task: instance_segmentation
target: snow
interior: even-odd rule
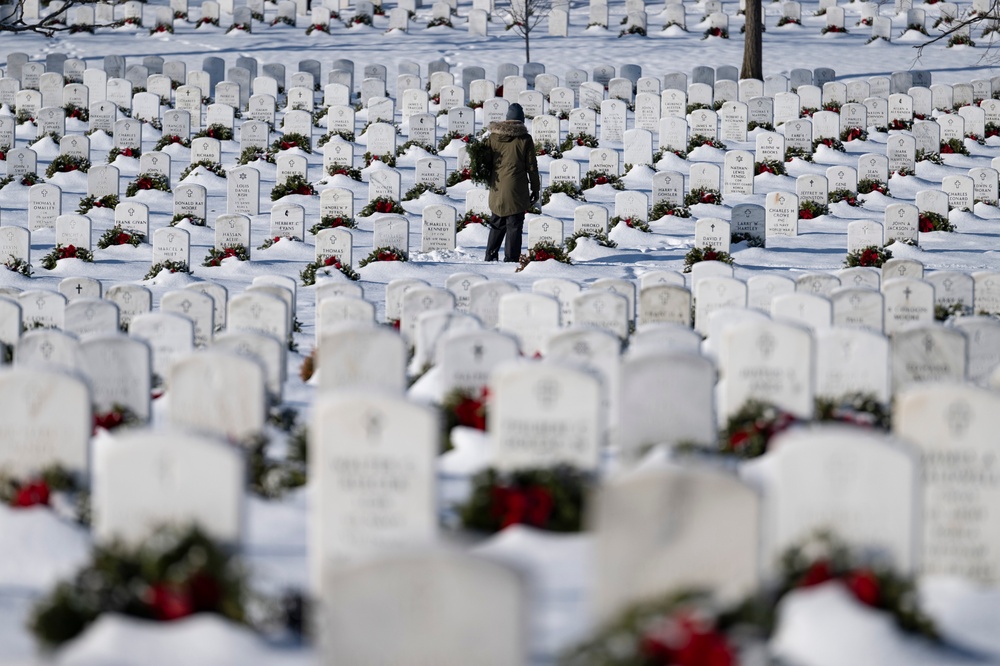
[[[777,656],[800,666],[882,666],[888,664],[906,664],[910,666],[951,666],[973,662],[965,650],[938,648],[918,639],[906,638],[894,624],[892,618],[867,607],[856,601],[842,583],[830,582],[813,588],[796,591],[788,595],[779,606],[780,622],[770,645]],[[977,663],[1000,663],[984,655]]]
[[[202,614],[164,624],[111,614],[105,614],[86,630],[84,634],[56,654],[54,661],[55,666],[128,666],[139,663],[149,666],[174,666],[178,664],[210,664],[214,666],[275,665],[290,666],[316,663],[314,657],[299,650],[282,649],[267,645],[252,631],[211,614]]]
[[[431,8],[421,8],[408,33],[383,34],[388,19],[375,16],[376,27],[332,25],[330,36],[319,33],[303,43],[304,17],[299,27],[255,25],[253,34],[224,34],[226,28],[175,23],[176,34],[149,38],[144,29],[99,30],[97,35],[6,36],[0,56],[18,49],[37,61],[50,53],[64,53],[99,68],[104,55],[124,55],[132,65],[148,54],[184,61],[193,72],[207,55],[224,57],[230,67],[241,54],[284,65],[289,76],[303,58],[316,58],[327,68],[334,58],[349,57],[356,63],[356,87],[365,63],[385,64],[390,94],[399,62],[409,59],[422,65],[444,58],[460,80],[463,66],[483,66],[492,80],[500,63],[523,61],[523,43],[495,21],[487,38],[467,34],[464,16],[471,4],[463,1],[454,28],[423,29]],[[549,261],[515,274],[513,264],[481,262],[488,230],[474,224],[459,234],[455,252],[411,253],[410,263],[376,263],[360,270],[365,294],[383,318],[385,284],[394,278],[417,277],[439,287],[450,273],[472,269],[494,280],[510,280],[526,291],[540,277],[565,277],[585,284],[602,277],[635,278],[650,268],[681,271],[697,217],[729,218],[733,203],[762,203],[768,190],[794,191],[794,175],[822,174],[830,164],[853,164],[864,152],[883,152],[887,134],[871,132],[868,141],[847,144],[847,154],[820,148],[814,164],[796,160],[789,164],[789,176],[760,175],[753,196],[728,198],[722,206],[696,205],[691,220],[669,219],[652,223],[652,235],[620,225],[609,233],[619,248],[612,250],[582,239],[569,266]],[[803,9],[802,26],[775,27],[780,4],[765,2],[764,71],[766,77],[800,67],[833,66],[840,81],[911,69],[932,69],[935,83],[966,82],[995,74],[985,48],[931,46],[921,55],[911,47],[921,41],[913,32],[861,52],[870,30],[857,26],[861,3],[844,4],[849,34],[818,36],[826,18],[812,16],[812,2]],[[276,177],[273,165],[259,163],[263,214],[253,218],[252,263],[229,260],[214,269],[199,266],[214,238],[214,229],[180,225],[191,233],[193,276],[165,273],[143,282],[152,255],[149,246],[95,249],[96,264],[64,259],[51,273],[36,264],[55,242],[50,229],[32,234],[33,279],[0,270],[0,286],[54,289],[63,276],[87,275],[103,280],[105,289],[118,282],[140,282],[153,291],[155,307],[164,293],[202,279],[221,282],[234,296],[259,275],[278,274],[294,277],[313,256],[311,236],[303,243],[280,242],[265,252],[255,248],[268,234],[268,195]],[[141,661],[145,665],[314,663],[315,650],[279,648],[220,618],[201,615],[164,625],[107,615],[55,657],[57,664],[106,666]],[[835,583],[788,596],[773,647],[791,662],[803,666],[884,664],[941,665],[970,662],[899,634],[888,619],[854,601]],[[739,65],[742,53],[736,2],[725,2],[732,38],[702,40],[701,7],[688,5],[688,33],[675,26],[665,30],[650,3],[649,38],[616,36],[625,3],[614,2],[608,28],[587,27],[587,3],[572,6],[569,38],[550,38],[540,29],[531,40],[533,58],[562,79],[568,68],[639,63],[647,76],[690,71],[697,65]],[[33,602],[85,560],[90,543],[86,530],[48,509],[11,510],[0,506],[0,663],[34,663],[37,648],[23,625]],[[533,653],[539,662],[582,635],[588,624],[592,537],[548,535],[514,527],[480,543],[472,550],[516,564],[532,575]],[[990,165],[1000,143],[992,138],[985,147],[968,142],[972,156],[946,155],[944,166],[920,163],[916,176],[891,178],[892,200],[878,194],[867,196],[863,209],[835,203],[830,215],[801,223],[799,238],[776,240],[766,249],[734,245],[735,273],[741,280],[764,271],[836,270],[846,253],[846,223],[854,218],[880,219],[885,206],[895,201],[912,202],[918,190],[936,188],[944,176]],[[308,488],[271,502],[249,497],[244,551],[256,590],[271,593],[306,586],[306,524],[310,495]],[[981,589],[963,581],[933,578],[922,581],[923,601],[949,638],[981,653],[981,664],[1000,658],[1000,591]],[[920,234],[921,248],[893,245],[894,256],[919,259],[929,270],[1000,270],[1000,253],[995,251],[1000,209],[979,204],[974,213],[953,212],[950,217],[960,232]],[[468,477],[489,464],[489,438],[477,432],[459,428],[452,434],[456,449],[439,458],[441,513],[468,493]],[[289,353],[286,401],[307,419],[316,386],[300,381],[297,368],[315,340],[313,287],[299,287],[298,313],[304,329],[296,337],[301,353]],[[419,213],[427,204],[448,203],[463,212],[468,183],[403,204],[411,223],[410,248],[419,248]],[[0,191],[1,223],[27,226],[27,188],[14,183]],[[357,211],[367,200],[367,185],[341,176],[323,179],[321,151],[308,155],[311,179],[320,188],[345,187],[354,192]],[[208,220],[226,212],[226,181],[199,169],[186,180],[209,188]],[[63,212],[73,212],[86,190],[86,176],[74,172],[49,179],[63,189]],[[49,137],[36,142],[30,125],[17,128],[17,147],[35,145],[40,174],[59,150]],[[721,164],[724,151],[702,146],[686,161],[668,153],[657,167],[687,173],[695,159]],[[165,226],[172,217],[169,194],[148,192],[134,198],[151,206],[151,230]],[[556,193],[544,214],[561,218],[569,235],[575,203]],[[355,263],[371,250],[373,218],[361,219],[355,237]],[[415,162],[427,153],[413,148],[398,161],[404,193],[413,185]],[[429,401],[441,397],[434,370],[412,388],[412,397]],[[636,166],[623,180],[629,188],[650,191],[652,169]],[[102,164],[113,139],[101,132],[91,135],[92,162]],[[606,184],[586,191],[587,202],[613,206],[615,190]],[[112,210],[91,210],[95,239],[113,224]],[[190,149],[171,145],[173,182],[187,165]],[[306,207],[307,228],[318,219],[318,197],[290,197]],[[138,173],[138,160],[118,157],[123,186]],[[237,141],[223,143],[223,166],[231,168],[239,154]],[[154,404],[154,426],[164,423],[169,394]],[[160,133],[145,125],[143,150],[150,151]],[[586,170],[587,148],[566,152]],[[906,29],[906,14],[892,17],[894,36]],[[441,152],[453,170],[458,141]],[[928,27],[940,13],[940,5],[925,5]],[[753,133],[745,143],[729,143],[729,149],[754,150]],[[361,111],[357,116],[359,130],[368,114]],[[356,159],[366,150],[359,136]]]

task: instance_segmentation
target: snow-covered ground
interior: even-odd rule
[[[364,64],[385,64],[390,95],[400,61],[415,61],[426,78],[427,63],[444,58],[459,79],[463,66],[483,66],[491,79],[501,63],[523,63],[523,43],[495,19],[488,37],[471,36],[464,30],[468,3],[460,3],[456,28],[424,28],[431,9],[421,8],[408,33],[385,33],[387,18],[375,17],[375,27],[332,25],[331,34],[303,34],[309,20],[300,16],[299,26],[255,24],[253,34],[225,34],[226,16],[220,28],[175,22],[175,33],[149,37],[146,30],[123,28],[46,39],[36,35],[3,36],[0,55],[20,50],[35,60],[60,52],[99,68],[105,55],[124,55],[132,65],[148,54],[186,62],[189,71],[200,68],[203,57],[219,56],[232,66],[240,55],[285,65],[289,76],[305,58],[323,62],[324,76],[335,58],[353,59],[358,83]],[[754,196],[728,197],[724,206],[695,205],[692,219],[653,222],[651,235],[620,227],[612,232],[616,251],[581,242],[571,267],[551,262],[515,274],[513,264],[484,264],[485,228],[463,230],[455,252],[412,253],[410,263],[376,264],[360,269],[362,287],[382,320],[385,284],[394,278],[415,277],[441,287],[449,274],[465,270],[513,282],[526,291],[538,277],[565,277],[585,284],[606,276],[634,279],[649,269],[681,270],[699,216],[729,218],[732,205],[747,202],[762,204],[767,191],[794,191],[795,175],[824,172],[831,164],[855,164],[860,153],[885,151],[886,134],[871,132],[868,141],[849,143],[846,155],[824,150],[813,164],[795,161],[786,176],[759,176]],[[816,4],[804,4],[802,26],[776,27],[779,3],[765,3],[764,75],[787,74],[794,68],[832,67],[842,82],[914,68],[932,71],[934,83],[958,83],[995,75],[984,38],[976,48],[930,45],[918,60],[913,32],[895,42],[866,44],[869,28],[856,27],[861,3],[844,4],[850,35],[819,35],[826,18],[811,16]],[[649,37],[617,37],[625,3],[613,2],[608,29],[588,28],[588,5],[572,3],[569,38],[544,37],[544,25],[531,40],[532,58],[561,79],[568,69],[637,63],[650,77],[700,66],[740,65],[742,53],[736,2],[726,2],[732,39],[703,39],[702,5],[687,5],[688,31],[662,31],[661,5],[649,4]],[[902,636],[883,617],[861,606],[831,585],[790,596],[773,647],[791,663],[807,665],[933,665],[970,663],[967,655],[945,653]],[[135,620],[105,617],[55,658],[60,664],[245,664],[317,662],[316,653],[307,647],[272,646],[216,618],[199,616],[156,628]],[[90,539],[85,530],[43,508],[16,511],[0,506],[0,664],[33,663],[37,649],[23,625],[31,602],[86,559]],[[53,230],[31,234],[36,275],[30,279],[0,269],[0,286],[54,289],[63,277],[85,275],[100,279],[106,288],[120,282],[142,283],[154,292],[154,307],[164,293],[200,279],[220,282],[236,295],[258,275],[279,274],[295,277],[313,257],[312,238],[253,252],[253,261],[206,269],[199,264],[215,240],[212,228],[191,227],[193,276],[165,275],[143,283],[151,258],[150,245],[95,250],[95,264],[63,260],[53,272],[42,269],[37,262],[55,243]],[[592,541],[588,536],[555,537],[516,528],[475,547],[475,551],[517,561],[535,573],[533,651],[541,661],[580,636],[587,625]],[[306,524],[308,488],[276,502],[250,498],[245,554],[260,590],[272,591],[304,586],[306,578]],[[885,198],[857,209],[837,204],[830,216],[800,223],[798,238],[778,240],[765,250],[735,246],[736,276],[743,279],[767,271],[830,271],[840,268],[847,248],[846,221],[862,217],[881,221]],[[955,580],[932,579],[921,582],[927,606],[947,635],[978,653],[977,663],[1000,663],[1000,593]],[[978,205],[974,213],[951,213],[959,233],[920,234],[920,246],[896,254],[921,260],[928,269],[1000,270],[1000,208]],[[921,163],[915,176],[891,178],[893,198],[912,203],[918,190],[939,189],[942,177],[989,165],[1000,152],[1000,139],[990,139],[985,147],[969,144],[972,156],[946,156],[944,167]],[[297,368],[313,344],[315,311],[312,287],[299,287],[297,316],[304,328],[296,337],[301,353],[290,354],[286,402],[306,416],[316,389],[301,382]],[[447,197],[432,194],[403,204],[411,221],[411,248],[419,248],[420,211],[432,203],[448,203],[463,211],[467,183],[450,188]],[[27,188],[14,184],[0,191],[0,222],[27,227]],[[320,182],[322,157],[309,155],[310,177],[320,187],[335,185],[353,190],[358,211],[367,199],[367,185],[339,176]],[[262,167],[262,215],[253,218],[253,247],[268,237],[268,195],[275,179],[274,166]],[[87,188],[84,176],[60,173],[50,180],[63,188],[63,212],[73,212]],[[135,198],[151,206],[151,230],[165,226],[171,217],[171,195],[146,191]],[[197,179],[209,189],[209,220],[226,211],[226,181],[207,174]],[[483,463],[462,447],[441,465],[443,477],[463,476]],[[354,234],[355,258],[365,256],[372,245],[371,221],[362,219]],[[571,227],[573,203],[559,195],[543,211]],[[639,167],[623,179],[629,188],[650,192],[652,170]],[[308,226],[318,220],[318,197],[293,196],[285,200],[305,206]],[[399,159],[403,192],[413,185],[416,154]],[[587,191],[587,202],[613,205],[614,191],[607,185]],[[40,174],[58,151],[46,138],[37,144]],[[111,211],[92,211],[95,239],[113,224]],[[92,136],[93,162],[101,163],[112,142],[109,136]],[[722,163],[724,152],[702,147],[691,160]],[[188,150],[172,147],[174,179],[187,164]],[[239,155],[238,142],[223,142],[223,165],[232,166]],[[34,129],[26,124],[17,130],[17,148],[34,144]],[[137,174],[136,161],[118,159],[125,183]],[[669,157],[658,166],[687,173],[691,163]],[[895,17],[887,5],[895,36],[906,28],[906,13]],[[144,127],[144,151],[152,150],[160,132]],[[939,5],[925,5],[928,29],[940,12]],[[728,143],[728,149],[754,150],[753,134],[746,143]],[[85,132],[85,123],[68,121],[69,132]],[[587,152],[579,149],[566,156],[586,163]],[[164,420],[164,404],[157,403],[154,425]],[[358,113],[358,130],[366,123],[364,111]],[[538,160],[544,173],[550,158]]]

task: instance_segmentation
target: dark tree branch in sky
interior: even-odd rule
[[[57,33],[71,30],[73,26],[67,23],[67,18],[71,9],[87,5],[93,6],[94,1],[74,0],[66,0],[65,4],[56,11],[37,19],[23,19],[24,0],[18,0],[9,4],[0,4],[0,32],[21,33],[31,32],[50,37]],[[94,24],[94,28],[113,27],[113,24]]]
[[[499,11],[507,24],[507,30],[512,30],[523,37],[525,44],[525,61],[530,63],[530,35],[548,16],[552,8],[551,0],[512,0],[507,8]]]

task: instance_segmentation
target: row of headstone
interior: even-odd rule
[[[568,461],[587,468],[595,467],[600,439],[600,418],[581,423],[580,413],[599,413],[600,383],[596,376],[554,363],[529,364],[514,362],[496,364],[489,383],[495,396],[489,426],[498,441],[497,465],[513,469]],[[888,493],[898,481],[908,492],[894,498],[891,508],[879,502],[880,511],[891,511],[896,517],[896,529],[881,535],[867,521],[881,522],[882,513],[859,521],[857,515],[843,516],[844,523],[820,510],[815,518],[785,523],[786,531],[769,535],[773,554],[804,535],[821,513],[850,539],[865,538],[886,544],[899,566],[910,570],[922,561],[923,566],[980,579],[996,579],[986,560],[968,549],[946,548],[928,542],[923,558],[912,551],[916,498],[900,499],[918,489],[934,494],[957,482],[954,474],[925,475],[920,486],[914,480],[912,454],[893,453],[908,461],[897,477],[890,457],[871,467],[872,478],[863,482],[855,474],[847,486],[821,476],[831,469],[830,456],[858,456],[880,438],[852,431],[850,439],[837,434],[838,428],[826,428],[822,439],[813,438],[808,430],[787,436],[788,441],[838,441],[807,456],[820,478],[808,477],[817,502],[823,503],[821,488],[830,488],[829,503],[841,492],[858,501],[848,488],[877,487]],[[369,442],[361,452],[348,449],[354,457],[372,450],[385,457],[393,450],[409,457],[412,495],[387,505],[408,516],[420,507],[420,541],[432,539],[434,532],[433,494],[430,479],[437,438],[435,420],[427,409],[381,394],[374,400],[363,391],[352,393],[340,389],[318,407],[312,444],[319,460],[326,460],[324,451]],[[171,384],[183,404],[171,408],[171,419],[178,426],[206,429],[231,436],[244,434],[263,424],[264,371],[258,362],[214,350],[189,356],[172,369]],[[996,404],[993,395],[970,387],[959,392],[953,383],[943,390],[933,382],[909,389],[901,395],[894,428],[908,438],[916,439],[933,454],[933,447],[963,442],[963,446],[982,447],[991,442],[987,404]],[[63,408],[63,414],[82,414],[89,423],[90,395],[86,383],[54,369],[18,369],[0,374],[0,384],[11,405],[30,404],[10,426],[14,444],[42,434],[24,424],[53,408]],[[734,369],[748,377],[776,376],[774,361],[787,370],[794,360],[776,360],[778,345],[784,352],[802,349],[801,332],[787,325],[758,321],[731,326],[725,334],[733,346],[756,350],[763,358],[745,364],[747,353],[737,358],[731,348],[723,374]],[[314,560],[321,581],[324,567],[336,567],[385,547],[384,534],[374,521],[347,521],[357,525],[369,524],[374,531],[346,534],[330,527],[340,521],[316,520],[318,535],[313,547],[322,554]],[[647,350],[637,355],[630,374],[623,369],[623,381],[636,390],[653,381],[654,373],[638,366],[652,364],[660,371],[672,370],[711,396],[713,375],[711,363],[695,362],[696,354]],[[54,460],[82,469],[89,429],[70,417],[61,420],[59,445],[43,449],[46,459],[24,454],[33,447],[5,448],[5,460],[16,469],[31,469]],[[167,511],[167,504],[150,502],[134,515],[125,512],[116,518],[115,503],[105,498],[123,490],[111,486],[95,491],[96,531],[103,538],[136,535],[137,525],[157,511]],[[347,488],[380,487],[348,484],[326,479],[323,469],[347,473],[345,466],[324,464],[312,463],[322,496],[327,487],[332,501],[321,504],[340,515],[362,515],[372,504],[337,495]],[[167,474],[151,487],[160,490],[192,479],[169,465],[152,465],[166,456],[189,452],[183,447],[168,455],[164,446],[136,447],[127,448],[149,453],[148,469]],[[181,503],[183,511],[206,511],[229,516],[218,529],[221,537],[231,539],[239,533],[237,500],[221,504],[200,502]],[[770,479],[776,493],[771,511],[811,514],[812,509],[795,509],[791,487],[781,485],[796,475],[780,468]],[[125,444],[108,444],[95,455],[95,469],[108,470],[116,448],[122,447],[118,457],[126,457]],[[790,465],[798,446],[784,445],[759,464]],[[682,427],[669,418],[644,433],[658,441],[671,441],[665,424]],[[216,454],[230,469],[223,478],[239,480],[241,466],[220,450]],[[959,457],[951,456],[948,462],[933,456],[926,461],[938,466],[959,464]],[[988,529],[989,521],[974,513],[967,519],[981,529]],[[372,329],[347,327],[337,334],[372,334]],[[525,440],[524,431],[546,433],[536,442]],[[802,376],[800,372],[788,372],[789,390]],[[476,343],[469,332],[460,332],[457,341]],[[209,413],[218,417],[202,424],[198,418]],[[119,475],[118,486],[137,486]],[[331,424],[336,424],[336,439],[329,435]],[[782,404],[801,416],[809,416],[798,409]],[[724,376],[724,381],[735,382],[738,375]],[[937,515],[929,512],[927,520],[939,522]],[[408,543],[405,530],[395,535]],[[679,438],[691,437],[691,432],[676,433]],[[410,441],[405,453],[396,447]],[[917,425],[908,420],[919,411]],[[974,540],[987,538],[979,533],[969,536]],[[121,353],[122,347],[114,346],[109,353]],[[477,353],[482,356],[492,355],[488,348]],[[691,396],[689,406],[701,403]],[[112,527],[119,521],[130,527]],[[950,538],[942,526],[941,538]],[[385,330],[378,335],[396,335]],[[108,346],[108,339],[96,339]],[[219,487],[229,488],[231,480]]]

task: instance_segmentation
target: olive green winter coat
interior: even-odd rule
[[[490,181],[489,207],[493,214],[503,217],[526,212],[530,207],[532,201],[537,199],[540,191],[540,182],[533,140],[522,122],[513,119],[491,123],[488,141],[492,158],[492,170]]]

